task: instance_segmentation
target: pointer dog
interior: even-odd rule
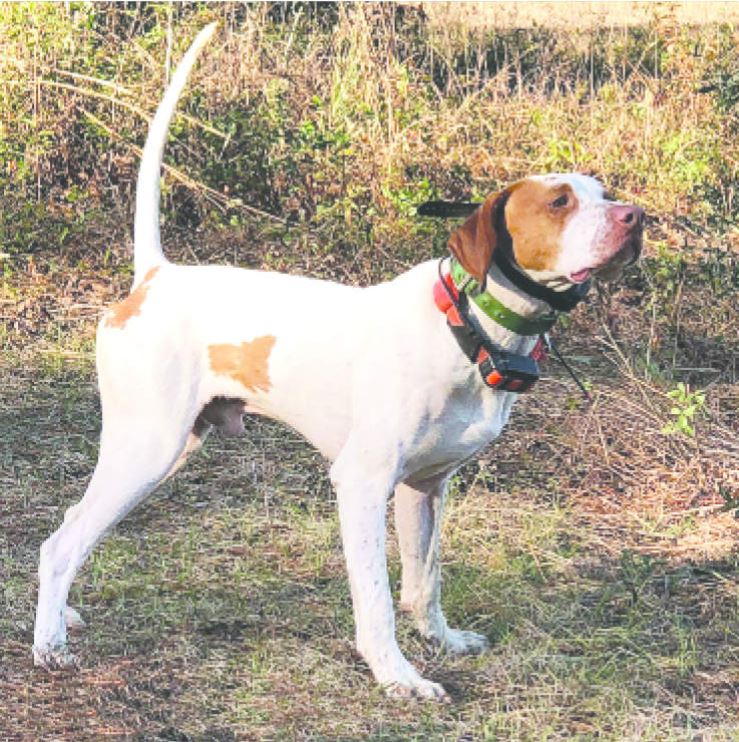
[[[283,421],[301,433],[330,461],[353,603],[357,648],[378,680],[392,695],[444,699],[445,689],[417,673],[398,647],[385,555],[386,508],[392,493],[402,560],[401,606],[412,613],[420,634],[452,653],[477,653],[488,646],[485,636],[449,627],[440,606],[439,531],[447,483],[457,467],[501,434],[517,394],[490,388],[477,363],[462,350],[434,296],[439,264],[426,261],[386,284],[357,288],[308,278],[218,266],[177,266],[163,258],[159,230],[159,176],[168,125],[195,59],[215,28],[202,30],[180,64],[152,122],[138,177],[135,226],[135,277],[130,295],[103,315],[97,332],[97,365],[103,417],[98,463],[83,499],[67,511],[62,526],[40,547],[40,581],[33,650],[36,664],[50,667],[70,664],[65,624],[80,617],[66,605],[69,587],[82,563],[102,537],[155,487],[182,466],[214,425],[232,433],[241,431],[243,413],[261,414]],[[595,275],[615,276],[640,253],[643,216],[641,209],[607,200],[597,180],[569,173],[526,178],[487,199],[451,237],[449,244],[458,268],[511,315],[535,325],[563,297]],[[518,359],[530,355],[538,337],[511,331],[480,308],[474,295],[466,312],[487,346]],[[495,257],[506,249],[515,274],[502,272]]]

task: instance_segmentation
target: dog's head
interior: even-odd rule
[[[489,268],[495,250],[507,250],[517,266],[539,284],[558,289],[585,282],[591,275],[609,280],[619,277],[624,267],[634,262],[641,253],[644,211],[639,207],[614,201],[606,197],[603,186],[595,178],[577,174],[556,174],[526,178],[489,197],[452,235],[449,241],[449,249],[469,274],[482,282]]]

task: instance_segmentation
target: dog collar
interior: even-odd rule
[[[458,290],[470,296],[475,303],[487,316],[506,329],[519,335],[528,336],[543,335],[557,322],[557,315],[554,311],[534,319],[526,318],[503,305],[500,301],[488,292],[478,290],[479,283],[454,259],[452,263],[451,276]]]
[[[540,377],[538,362],[546,355],[547,345],[545,336],[541,334],[532,352],[527,356],[513,353],[496,346],[487,336],[469,311],[468,294],[458,289],[452,274],[441,275],[440,271],[440,276],[434,286],[433,295],[437,308],[445,314],[448,326],[461,349],[471,362],[477,365],[484,382],[490,389],[520,393],[528,391]],[[525,318],[514,315],[527,322]]]

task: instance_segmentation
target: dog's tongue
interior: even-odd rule
[[[585,269],[571,274],[571,278],[573,282],[577,283],[581,283],[585,282],[588,278],[590,274],[590,269]]]

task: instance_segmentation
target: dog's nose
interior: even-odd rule
[[[617,205],[612,208],[612,217],[618,222],[628,227],[633,227],[642,226],[644,219],[645,213],[643,209],[637,206],[627,205]]]

